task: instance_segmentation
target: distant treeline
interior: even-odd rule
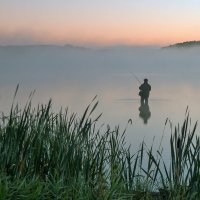
[[[177,48],[192,47],[200,47],[200,41],[185,41],[187,42],[177,43],[172,45],[166,46],[168,47],[163,47],[166,48],[177,47]]]

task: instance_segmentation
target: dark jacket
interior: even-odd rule
[[[149,94],[151,90],[151,86],[147,83],[143,83],[139,88],[140,90],[139,95],[143,98],[148,98],[149,96]]]

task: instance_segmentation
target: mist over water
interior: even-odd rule
[[[133,149],[137,149],[143,138],[149,146],[155,137],[155,145],[159,146],[162,137],[164,126],[165,129],[162,147],[167,149],[169,144],[169,137],[171,133],[169,126],[165,126],[166,117],[170,119],[174,125],[183,121],[186,108],[188,105],[193,122],[200,119],[200,108],[199,104],[200,100],[200,48],[170,49],[165,49],[158,47],[144,47],[118,46],[100,49],[82,48],[70,46],[54,46],[47,45],[45,46],[0,46],[0,110],[7,112],[12,102],[14,91],[18,83],[20,84],[19,91],[16,100],[21,106],[24,106],[31,91],[36,90],[33,100],[33,104],[42,103],[46,103],[51,97],[53,101],[53,108],[56,112],[62,107],[64,108],[69,107],[71,112],[77,112],[79,117],[95,95],[98,95],[99,105],[96,111],[96,115],[103,113],[99,123],[109,124],[113,127],[119,124],[122,131],[127,125],[128,121],[131,117],[133,125],[128,124],[126,136],[127,142],[132,144]],[[150,116],[145,125],[139,111],[140,101],[138,94],[140,84],[138,78],[142,83],[144,78],[148,78],[152,88],[149,100],[149,106]]]

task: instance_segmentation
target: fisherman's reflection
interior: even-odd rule
[[[151,116],[150,108],[149,107],[148,102],[141,102],[141,104],[139,108],[139,113],[140,111],[139,115],[143,120],[144,124],[147,124],[148,122],[148,120]]]

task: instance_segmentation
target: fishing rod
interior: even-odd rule
[[[141,84],[142,84],[138,77],[134,74],[130,72],[129,73]]]

